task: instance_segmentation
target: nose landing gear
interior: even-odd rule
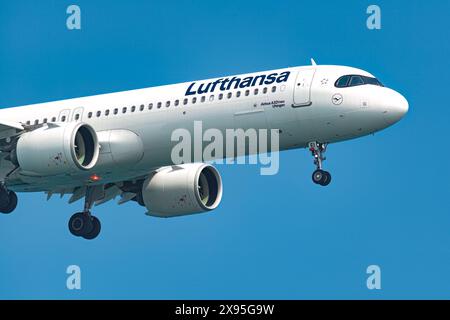
[[[326,153],[327,143],[311,142],[309,144],[309,149],[311,153],[314,158],[314,164],[316,165],[316,169],[312,175],[312,179],[314,183],[322,186],[326,186],[330,184],[332,178],[330,173],[322,169],[322,164],[326,159],[324,156],[325,151]]]
[[[100,233],[101,229],[101,225],[100,220],[96,217],[91,215],[90,208],[91,210],[95,197],[95,187],[89,186],[86,189],[85,203],[83,212],[75,213],[70,219],[68,224],[69,230],[74,236],[81,237],[88,240],[95,239]]]

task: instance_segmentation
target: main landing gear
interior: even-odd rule
[[[326,186],[330,184],[331,180],[331,175],[329,172],[322,170],[322,164],[325,159],[324,154],[326,151],[327,145],[326,143],[310,142],[309,144],[309,148],[314,158],[314,163],[316,166],[316,170],[313,172],[312,177],[313,182],[322,186]]]
[[[3,184],[0,184],[0,213],[7,214],[12,213],[10,212],[14,211],[17,206],[18,200],[16,193],[7,189]]]
[[[91,209],[94,201],[94,197],[95,187],[89,186],[86,189],[85,203],[83,212],[75,213],[70,219],[68,225],[70,231],[74,236],[81,237],[85,239],[90,240],[96,238],[99,234],[101,230],[101,224],[99,219],[91,215],[90,209]]]

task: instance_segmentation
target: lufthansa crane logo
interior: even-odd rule
[[[342,104],[343,100],[343,96],[340,94],[334,94],[332,97],[332,102],[334,105],[338,105]]]

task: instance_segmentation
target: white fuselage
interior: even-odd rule
[[[171,150],[175,142],[171,141],[171,133],[178,128],[193,130],[194,120],[202,121],[203,129],[214,128],[221,130],[232,128],[280,129],[280,150],[306,147],[309,141],[317,141],[330,143],[360,137],[383,129],[398,121],[407,111],[408,105],[405,99],[395,91],[381,86],[367,85],[342,88],[335,87],[335,80],[346,74],[374,77],[367,72],[354,68],[335,66],[309,66],[290,68],[235,76],[232,83],[233,76],[102,95],[51,102],[0,110],[0,119],[27,125],[50,123],[84,122],[92,126],[100,138],[113,132],[136,135],[142,143],[143,153],[136,160],[124,165],[98,165],[91,170],[70,176],[64,175],[51,178],[23,175],[19,171],[10,177],[6,182],[11,189],[18,191],[45,191],[60,185],[68,188],[83,185],[88,177],[94,173],[102,176],[102,183],[131,180],[147,174],[153,169],[171,164]],[[14,167],[9,161],[2,159],[1,165],[2,177]],[[102,146],[100,153],[109,153],[108,149]]]

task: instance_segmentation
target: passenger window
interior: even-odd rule
[[[218,99],[221,100],[223,99],[223,95],[224,94],[220,93]]]
[[[249,96],[250,92],[251,91],[247,90],[245,92],[245,96]]]
[[[271,93],[275,93],[276,91],[276,86],[273,86],[271,91],[273,92]]]
[[[66,116],[62,116],[61,121],[64,122],[66,121]]]
[[[142,103],[142,105],[140,105],[140,111],[143,111],[145,107]]]
[[[124,115],[127,111],[127,107],[123,107],[122,112]]]
[[[232,96],[232,94],[230,91],[227,95],[227,97],[229,100]]]
[[[178,106],[179,104],[179,100],[177,100],[179,99],[175,100],[174,106]]]
[[[153,103],[149,103],[148,108],[150,110],[152,110],[153,106]]]
[[[185,106],[188,102],[188,100],[186,97],[183,101],[183,103]]]
[[[241,93],[242,92],[238,91],[236,93],[236,97],[240,97]]]
[[[255,90],[254,88],[254,95],[258,95],[259,91],[260,90],[256,88]]]
[[[79,120],[80,118],[80,114],[76,114],[75,116],[75,120]],[[46,120],[45,118],[44,120]]]
[[[56,122],[56,117],[52,117],[51,123],[52,122]]]
[[[206,101],[206,97],[204,95],[203,97],[202,95],[201,100],[202,103]]]
[[[268,90],[266,86],[263,90],[263,93],[266,94]]]
[[[118,113],[118,108],[115,108],[114,111],[114,115],[117,115]]]
[[[131,108],[131,112],[135,112],[136,108],[137,107],[133,106]]]
[[[43,121],[43,123],[47,123],[47,118],[44,118]]]
[[[214,101],[214,95],[211,95],[209,98],[210,103],[211,102]]]
[[[32,123],[28,120],[27,122],[26,120],[26,124],[29,125]]]
[[[162,105],[162,103],[160,102],[157,103],[157,108],[160,109]]]
[[[170,107],[170,101],[167,101],[166,103],[166,107]]]
[[[89,112],[88,114],[88,118],[91,118],[92,116],[92,112]]]
[[[360,76],[352,76],[350,82],[349,86],[354,86],[363,85],[364,83],[364,82]]]
[[[194,96],[192,99],[192,104],[195,104],[197,100],[196,96],[195,98]]]
[[[106,110],[105,111],[105,116],[109,116],[110,112],[110,110],[108,109]]]
[[[99,117],[101,116],[101,111],[97,111],[96,116]]]
[[[39,124],[39,120],[35,120],[34,124],[37,125]]]

